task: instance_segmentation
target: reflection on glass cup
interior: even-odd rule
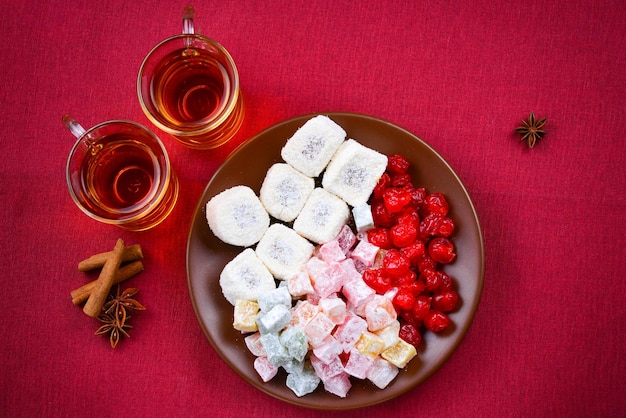
[[[63,117],[63,123],[77,139],[68,158],[66,170],[66,177],[70,195],[81,210],[92,218],[102,222],[112,224],[128,230],[138,231],[152,228],[164,220],[172,210],[177,200],[179,187],[177,179],[172,170],[166,150],[157,136],[145,127],[134,122],[122,120],[106,121],[86,130],[68,115]]]
[[[193,8],[186,7],[183,14],[183,33],[166,39],[154,47],[146,56],[140,67],[137,83],[139,102],[146,116],[160,129],[170,134],[187,146],[199,149],[211,149],[222,145],[232,138],[241,126],[244,115],[243,99],[240,91],[238,71],[230,54],[216,41],[194,33],[193,18]]]

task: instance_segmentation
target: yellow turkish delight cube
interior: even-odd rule
[[[373,357],[380,355],[384,348],[385,344],[383,340],[378,336],[368,331],[364,331],[361,335],[359,339],[355,344],[355,348],[363,354]]]
[[[385,350],[381,353],[381,357],[393,364],[399,368],[405,367],[408,363],[417,353],[416,349],[413,345],[408,343],[401,339],[399,339],[397,343],[391,347]]]
[[[243,299],[237,299],[235,304],[234,311],[233,327],[242,332],[256,332],[258,329],[255,319],[259,311],[259,306],[257,302]]]

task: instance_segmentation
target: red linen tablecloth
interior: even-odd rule
[[[550,2],[340,1],[195,2],[197,29],[225,45],[239,67],[247,117],[234,140],[215,151],[200,152],[185,148],[149,123],[136,98],[136,75],[143,56],[157,42],[180,31],[183,2],[63,1],[32,2],[9,0],[0,4],[2,83],[0,88],[2,237],[1,267],[2,335],[0,373],[0,416],[320,416],[321,412],[287,404],[262,393],[240,378],[220,359],[200,328],[189,297],[185,267],[186,242],[194,209],[208,180],[235,147],[275,123],[306,113],[336,111],[364,113],[393,122],[425,140],[455,168],[474,201],[483,230],[486,258],[483,295],[471,328],[449,361],[422,385],[386,403],[354,411],[328,413],[324,416],[538,416],[622,416],[626,413],[625,302],[626,127],[626,9],[620,0]],[[68,111],[86,127],[108,119],[130,119],[155,129],[164,142],[181,183],[181,194],[173,213],[163,224],[145,233],[129,232],[91,220],[76,207],[67,193],[63,169],[74,138],[60,122]],[[69,292],[87,281],[75,264],[93,253],[112,249],[117,237],[144,247],[145,271],[127,283],[141,289],[137,297],[148,309],[133,316],[132,334],[113,350],[104,337],[93,335],[98,324],[71,303]],[[531,112],[548,119],[545,138],[530,150],[513,131]]]

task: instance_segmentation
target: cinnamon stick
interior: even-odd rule
[[[143,264],[141,260],[137,260],[120,267],[117,271],[113,280],[113,285],[120,283],[144,270]],[[96,285],[97,280],[94,280],[70,292],[72,299],[72,303],[75,305],[79,305],[83,303],[88,299]]]
[[[93,255],[78,263],[78,271],[85,272],[103,267],[105,263],[111,256],[112,251],[109,251]],[[141,247],[138,243],[124,248],[121,262],[135,261],[143,259],[143,255]]]
[[[121,262],[123,252],[125,247],[123,239],[118,239],[110,257],[105,262],[92,292],[83,308],[83,312],[89,316],[94,317],[98,316],[104,304],[112,286],[117,271]]]

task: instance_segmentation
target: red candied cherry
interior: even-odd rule
[[[443,264],[447,264],[453,261],[456,256],[452,242],[446,238],[438,237],[431,240],[428,245],[428,253],[433,260],[439,263]]]
[[[437,273],[441,278],[441,284],[439,288],[440,291],[443,292],[453,290],[453,282],[451,277],[444,271],[438,271]]]
[[[399,336],[401,339],[417,348],[421,344],[422,338],[417,327],[414,325],[406,323],[400,326]]]
[[[376,227],[367,231],[367,238],[368,242],[380,248],[385,249],[391,249],[393,246],[391,239],[389,235],[389,229],[380,227]]]
[[[400,275],[392,278],[391,282],[392,286],[394,286],[398,287],[408,285],[415,282],[417,278],[417,274],[413,271],[409,269],[408,271],[403,274]]]
[[[413,209],[419,210],[424,203],[426,196],[426,192],[425,188],[421,187],[416,188],[414,187],[406,187],[411,196],[411,200],[409,204]]]
[[[432,193],[427,195],[424,202],[423,209],[427,213],[438,213],[444,216],[448,214],[449,207],[448,203],[443,194],[439,193]]]
[[[403,174],[408,172],[410,166],[410,162],[404,157],[398,154],[393,154],[388,157],[387,171],[393,174]]]
[[[391,178],[391,186],[394,187],[402,187],[411,186],[412,184],[412,180],[410,175],[408,174],[394,174]]]
[[[398,223],[390,228],[389,232],[392,242],[395,246],[400,248],[405,247],[409,245],[414,242],[417,237],[418,232],[414,225],[410,223]]]
[[[417,267],[419,259],[424,255],[425,251],[425,245],[423,241],[417,239],[407,246],[402,247],[400,250],[401,254],[408,258],[412,267]]]
[[[421,276],[425,285],[425,288],[427,291],[434,292],[439,290],[442,284],[442,278],[438,271],[429,268],[425,268]]]
[[[392,302],[394,306],[398,310],[403,311],[407,311],[411,310],[414,305],[415,301],[415,297],[412,292],[408,289],[400,287],[394,297]]]
[[[402,288],[406,289],[411,292],[415,297],[419,296],[425,289],[425,285],[424,283],[420,281],[414,280],[413,282],[402,285]]]
[[[457,292],[453,290],[449,290],[433,295],[432,304],[433,309],[438,310],[442,312],[449,312],[455,309],[458,303],[459,299]]]
[[[438,237],[449,237],[454,232],[455,228],[455,223],[451,218],[447,217],[442,217],[440,221],[436,231],[434,235]]]
[[[380,269],[368,269],[363,272],[363,281],[371,288],[379,294],[383,294],[389,290],[391,286],[391,278],[384,272]]]
[[[413,316],[417,320],[423,320],[431,308],[432,298],[427,296],[422,295],[416,297],[414,305],[412,309]]]
[[[412,312],[412,310],[410,311],[405,311],[407,310],[398,312],[398,319],[401,324],[410,324],[414,326],[418,329],[423,325],[422,320],[419,320],[415,318]]]
[[[426,239],[430,237],[435,235],[439,230],[440,225],[443,218],[442,214],[436,213],[429,213],[421,220],[419,225],[420,235],[421,239]]]
[[[373,196],[377,199],[381,199],[383,196],[384,191],[390,186],[391,180],[391,179],[388,173],[383,173],[383,174],[377,183],[373,191]]]
[[[444,313],[440,311],[436,310],[430,310],[424,318],[424,324],[426,328],[430,331],[435,332],[440,332],[446,329],[450,324],[450,320],[448,316]]]
[[[391,227],[395,222],[395,218],[390,214],[382,200],[375,200],[371,206],[372,217],[374,222],[374,225],[382,227]]]
[[[403,189],[399,188],[387,188],[383,193],[383,199],[385,206],[390,213],[397,213],[401,211],[410,201],[411,197],[409,192]]]
[[[420,220],[419,215],[415,209],[407,206],[399,212],[396,218],[396,223],[405,223],[412,224],[417,230],[419,227]]]
[[[425,271],[429,269],[434,271],[437,267],[437,263],[431,258],[429,254],[425,252],[420,258],[417,262],[417,266],[420,273],[424,274]]]
[[[393,248],[388,250],[383,259],[383,268],[390,276],[397,277],[407,272],[410,267],[410,263],[408,259],[400,253],[398,249]]]

